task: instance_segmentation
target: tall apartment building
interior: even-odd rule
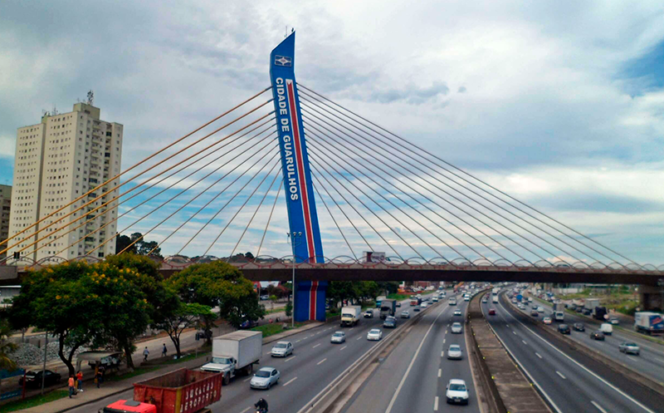
[[[94,188],[120,173],[123,132],[123,126],[117,123],[100,120],[100,109],[87,103],[76,103],[72,112],[59,114],[45,114],[39,124],[19,128],[17,134],[13,192],[11,203],[10,236],[15,235]],[[39,224],[40,233],[33,235],[37,228],[31,228],[10,241],[8,245],[18,244],[10,249],[10,254],[25,248],[20,254],[36,261],[46,257],[57,256],[67,259],[88,255],[102,257],[115,253],[115,239],[117,223],[117,200],[81,220],[84,211],[89,211],[118,196],[118,178]],[[112,192],[59,222],[53,223],[91,200],[114,187]],[[111,240],[100,248],[95,249],[107,239]]]
[[[4,241],[8,237],[9,231],[10,215],[11,195],[12,191],[12,187],[7,185],[0,185],[0,242]],[[6,253],[0,253],[0,261],[6,257]],[[0,251],[4,250],[7,247],[3,245],[0,245]]]

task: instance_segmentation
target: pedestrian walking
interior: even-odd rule
[[[144,362],[147,362],[148,361],[149,351],[147,346],[146,346],[143,352],[144,358]]]
[[[83,392],[82,383],[83,379],[83,375],[81,371],[79,370],[76,376],[77,381],[77,385],[78,391]]]
[[[69,398],[72,398],[73,394],[74,396],[75,388],[75,380],[73,375],[70,375],[68,382],[69,392]]]
[[[97,369],[95,376],[95,381],[97,385],[97,388],[101,388],[100,387],[103,382],[104,376],[104,366],[100,365]]]
[[[167,348],[165,342],[163,345],[162,353],[162,357],[166,357],[167,355]]]

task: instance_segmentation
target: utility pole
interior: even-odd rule
[[[287,232],[287,238],[292,248],[293,257],[292,260],[292,311],[291,322],[292,328],[294,328],[295,308],[295,293],[296,289],[295,284],[295,277],[296,255],[296,249],[302,241],[302,232]]]

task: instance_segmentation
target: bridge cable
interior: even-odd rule
[[[188,201],[174,212],[140,237],[135,240],[116,255],[118,255],[122,253],[139,241],[174,215],[206,192],[219,182],[230,174],[242,164],[238,164],[211,184],[201,192]],[[124,232],[129,228],[133,226],[172,201],[205,179],[218,171],[229,163],[230,161],[221,165],[181,191],[133,223],[123,229],[120,233]],[[247,160],[261,152],[271,143],[269,142],[248,158]],[[92,253],[111,240],[109,239],[91,251]],[[267,151],[257,162],[259,162],[271,152]],[[247,169],[240,177],[244,175],[248,170]]]
[[[93,203],[119,188],[127,184],[142,175],[195,145],[240,120],[271,102],[272,98],[266,102],[217,129],[179,150],[173,154],[144,170],[138,174],[133,176],[128,180],[123,182],[75,209],[56,220],[51,222],[43,228],[39,228],[33,233],[24,238],[32,237],[74,214],[78,211]],[[248,127],[270,115],[275,112],[273,111],[268,114],[258,119],[246,126],[235,132],[236,133]],[[21,243],[19,242],[5,248],[0,254],[1,254]],[[69,223],[55,230],[56,232],[70,225]],[[232,134],[210,146],[213,146],[233,135]],[[182,161],[183,162],[203,152],[199,152]],[[24,250],[35,244],[36,242],[29,246],[22,248],[19,252]],[[89,211],[82,216],[88,216],[92,211]],[[38,221],[40,222],[49,217],[48,216]]]
[[[281,184],[279,187],[278,185],[278,190],[268,218],[261,240],[257,251],[256,258],[257,259],[260,255],[264,240],[268,230],[269,225],[270,225],[274,210],[282,188]],[[282,183],[283,185],[283,181],[282,179]]]
[[[148,186],[144,186],[140,191],[112,206],[103,212],[104,214],[115,209],[119,209],[119,206],[125,203],[151,189],[182,171],[201,161],[269,122],[275,118],[268,120],[264,123],[243,134],[236,137],[210,152],[172,173],[164,177]],[[95,234],[123,217],[137,208],[148,202],[179,183],[235,150],[246,144],[258,136],[271,127],[269,127],[249,138],[248,140],[233,148],[200,167],[172,184],[134,206],[113,220],[87,234],[84,238]],[[167,171],[166,170],[148,179],[92,210],[88,214],[92,214],[99,209],[113,202],[137,188],[142,186]],[[54,239],[35,248],[33,253],[55,242],[63,237],[97,219],[98,216],[94,216],[81,224],[58,236]],[[56,231],[56,232],[82,219],[88,215],[82,215]],[[78,243],[80,239],[57,253],[60,254]],[[186,161],[186,159],[179,162],[172,167],[174,167]],[[46,237],[43,237],[35,242],[38,243]],[[9,256],[2,261],[8,260]]]
[[[494,213],[511,222],[516,225],[545,242],[551,245],[560,250],[564,253],[570,256],[578,261],[583,261],[567,251],[536,234],[530,231],[499,214],[495,211],[478,202],[478,201],[470,197],[457,189],[450,186],[444,182],[422,170],[422,169],[414,165],[409,161],[398,155],[396,155],[399,159],[404,160],[404,162],[425,174],[431,177],[435,180],[455,191],[462,194],[466,197],[477,203],[483,207],[488,209]],[[528,221],[499,205],[497,205],[491,201],[487,201],[501,209],[533,226],[546,234],[551,236],[564,244],[569,246],[581,253],[587,256],[589,256],[588,254],[569,244],[561,240],[554,235],[538,227],[532,223]],[[364,136],[360,136],[354,131],[349,129],[343,125],[339,125],[349,131],[349,132],[354,134],[361,138],[364,138]],[[387,152],[391,155],[395,155],[395,154],[388,151],[387,149],[381,148],[381,150]],[[554,254],[556,259],[557,259],[568,264],[570,264],[565,261]],[[425,180],[426,182],[431,184],[437,188],[442,189],[435,184]],[[462,188],[467,189],[472,192],[481,197],[483,197],[468,188],[464,187]],[[363,133],[367,134],[372,137],[374,137],[366,132],[362,131]],[[590,256],[591,259],[598,261],[594,257]],[[301,100],[306,102],[306,96]],[[400,167],[407,170],[405,167],[400,165]],[[336,124],[340,124],[338,122],[333,120]],[[309,109],[314,110],[309,106],[307,106]],[[538,247],[542,248],[541,246]]]
[[[518,203],[530,209],[599,246],[640,267],[643,267],[631,259],[601,243],[570,227],[533,207],[517,199],[484,181],[420,147],[410,142],[388,130],[376,124],[322,95],[298,83],[298,86],[310,92],[372,125],[422,151],[428,155],[472,178]],[[441,168],[454,176],[514,208],[582,245],[612,261],[612,258],[575,238],[539,218],[538,218],[505,200],[498,197],[492,193],[450,170],[427,159],[427,161]],[[376,131],[370,127],[364,126],[391,141],[396,143],[395,140]],[[462,187],[485,199],[487,199],[455,181],[451,181]],[[343,115],[357,123],[361,123],[345,114]],[[518,217],[531,225],[535,226],[523,218]],[[335,111],[341,113],[338,109],[332,108]],[[447,179],[451,179],[441,174]],[[412,153],[416,153],[410,149]]]
[[[244,208],[257,191],[258,189],[272,173],[281,162],[278,158],[272,167],[250,194],[245,201],[229,220],[226,225],[207,249],[203,255],[208,255],[209,252],[213,247],[221,236],[226,230],[233,222],[234,220]],[[251,179],[245,186],[256,176],[274,159],[281,153],[279,152],[274,155],[275,156],[262,167]],[[229,204],[240,192],[239,190],[229,201]],[[227,262],[230,262],[231,257],[230,256]]]
[[[316,137],[325,143],[330,147],[341,152],[342,154],[351,156],[342,148],[350,149],[349,150],[352,154],[360,158],[364,161],[369,163],[382,172],[393,178],[397,182],[404,184],[410,189],[442,209],[448,211],[445,208],[421,192],[401,180],[375,163],[370,159],[352,148],[349,148],[324,132],[319,132],[329,138],[335,143],[343,146],[335,146],[325,139],[321,137]],[[444,201],[472,217],[481,223],[522,248],[543,260],[545,259],[534,252],[490,225],[451,202],[440,196],[437,196]],[[527,261],[524,257],[509,248],[482,231],[478,229],[475,229],[520,258]],[[312,129],[318,131],[317,126],[340,138],[345,141],[345,139],[327,128],[321,125],[317,121],[309,122],[307,119],[306,122],[313,124]],[[402,190],[402,192],[407,195],[426,208],[440,216],[438,213],[416,199],[413,196]],[[372,172],[386,182],[390,183],[384,176],[373,171],[364,164],[362,163],[363,168]],[[490,219],[492,218],[461,200],[458,200]],[[431,192],[429,189],[423,186],[415,180],[409,177],[407,178],[422,187],[426,191]],[[447,194],[452,197],[458,199],[451,194]],[[346,161],[345,162],[350,166],[350,162]],[[523,237],[516,232],[517,236]],[[342,159],[337,154],[337,158]],[[448,193],[442,189],[443,193]],[[540,247],[536,244],[533,244],[537,247]],[[463,219],[459,218],[464,222],[466,222]],[[467,223],[469,225],[474,228],[471,224]],[[442,215],[441,219],[445,219]],[[508,226],[507,229],[511,230]],[[303,112],[307,113],[306,110]],[[315,118],[318,118],[314,115]]]
[[[238,241],[229,256],[229,261],[233,257],[235,252],[239,246],[246,233],[256,216],[266,198],[275,182],[279,176],[279,171],[275,176],[272,182],[271,182],[262,198],[243,231]],[[283,175],[279,185],[283,184],[284,180]]]
[[[400,224],[406,228],[430,249],[440,256],[444,256],[443,255],[422,238],[413,230],[406,225],[400,220],[385,208],[368,195],[343,174],[338,171],[335,167],[331,165],[326,161],[320,159],[317,153],[315,153],[315,158],[317,158],[330,168],[349,182],[354,187],[388,214]],[[376,191],[372,189],[374,192],[413,221],[454,251],[457,251],[443,240],[411,216],[405,212],[398,206]],[[485,256],[466,244],[455,236],[451,234],[452,236],[481,257],[488,260]],[[356,179],[359,179],[351,172],[345,171],[350,174]],[[426,260],[422,255],[418,253],[422,259]]]
[[[330,210],[322,195],[318,190],[314,182],[312,184],[314,191],[318,193],[317,199],[320,199],[331,218],[348,247],[351,253],[356,261],[358,259],[349,242]]]
[[[45,220],[54,216],[68,207],[89,195],[98,189],[103,187],[111,182],[144,163],[192,135],[227,115],[271,89],[271,86],[266,88],[225,112],[209,121],[156,152],[152,154],[118,174],[92,189],[65,205],[30,225],[19,232],[11,236],[4,240],[0,240],[0,245],[6,244],[11,240],[29,230]],[[9,248],[0,252],[0,254],[6,252]],[[271,98],[268,103],[273,100]]]

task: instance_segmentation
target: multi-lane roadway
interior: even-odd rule
[[[463,334],[452,334],[451,327],[454,322],[463,323],[465,317],[467,304],[461,296],[457,297],[457,306],[449,306],[449,296],[429,310],[372,374],[348,404],[344,411],[348,413],[396,413],[407,412],[418,413],[444,411],[449,411],[445,395],[447,382],[453,378],[464,380],[469,388],[469,406],[454,406],[470,413],[479,412],[477,395],[468,359],[468,349]],[[451,344],[459,344],[463,352],[463,360],[449,360],[446,355]],[[453,315],[457,309],[461,311],[461,315]]]
[[[510,305],[504,301],[505,297],[501,297],[501,302],[496,303],[489,302],[482,305],[485,316],[500,339],[555,411],[560,412],[659,412],[664,411],[664,398],[618,374],[599,363],[577,352],[564,340],[545,336],[527,321],[528,315],[506,307]],[[494,309],[497,315],[488,315],[490,309]]]

